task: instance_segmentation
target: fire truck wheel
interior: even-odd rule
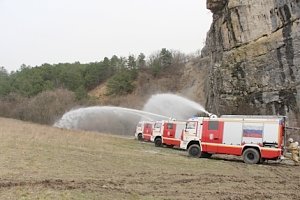
[[[260,160],[260,155],[258,151],[256,149],[252,148],[250,148],[246,149],[243,153],[243,159],[245,163],[250,164],[257,164]]]
[[[201,150],[199,145],[195,144],[191,145],[188,149],[188,152],[189,156],[194,157],[195,157],[199,158],[201,155]]]
[[[162,145],[162,139],[160,138],[156,138],[154,142],[156,147],[161,147]]]
[[[141,141],[143,140],[142,134],[140,134],[142,133],[138,134],[138,140]]]

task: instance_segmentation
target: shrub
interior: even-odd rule
[[[6,97],[1,97],[0,100],[0,116],[4,117],[8,117],[21,119],[21,118],[16,116],[15,113],[15,109],[16,111],[17,106],[23,102],[27,102],[28,100],[27,98],[20,95],[20,94],[15,93],[11,93],[5,96]]]
[[[12,117],[17,118],[23,120],[35,122],[45,124],[53,124],[57,118],[64,114],[68,110],[75,106],[75,101],[76,101],[74,93],[64,89],[58,89],[54,91],[46,91],[39,94],[17,105]]]
[[[134,86],[133,82],[136,78],[137,74],[136,75],[136,70],[124,70],[126,69],[122,70],[116,74],[110,79],[108,80],[107,87],[107,94],[110,95],[124,95],[130,93],[134,90]]]

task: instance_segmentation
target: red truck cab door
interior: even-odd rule
[[[174,138],[175,136],[176,124],[170,123],[165,123],[164,126],[163,137],[168,138]]]
[[[144,126],[144,133],[143,131],[144,138],[145,140],[150,141],[150,140],[152,133],[153,129],[152,128],[152,124],[148,123],[147,122]]]
[[[202,143],[202,151],[209,152],[218,153],[219,144],[222,144],[223,138],[224,122],[215,120],[209,120],[207,121],[203,121],[203,129],[201,141]]]
[[[164,124],[163,139],[163,143],[169,145],[173,145],[178,146],[178,141],[175,140],[176,126],[176,124],[174,123],[166,123]],[[180,144],[180,141],[179,142]]]

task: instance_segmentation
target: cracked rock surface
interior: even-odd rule
[[[290,124],[300,126],[300,10],[300,0],[268,0],[264,1],[258,0],[207,0],[207,8],[213,12],[213,22],[207,36],[206,44],[202,51],[202,59],[211,61],[206,65],[209,70],[206,87],[206,108],[210,111],[217,114],[253,114],[276,115],[287,115],[290,119]]]

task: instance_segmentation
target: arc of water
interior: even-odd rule
[[[143,117],[150,121],[154,120],[152,119],[154,118],[151,118],[142,114],[138,113],[134,112],[136,113],[128,113],[130,114],[139,115],[137,116]],[[116,113],[115,111],[112,112]],[[117,114],[118,114],[119,113],[117,113]]]
[[[72,110],[64,114],[64,116],[58,121],[54,124],[54,126],[59,127],[65,127],[70,128],[74,126],[78,123],[78,121],[84,120],[80,114],[79,113],[83,111],[88,111],[86,112],[96,109],[100,109],[104,111],[107,111],[116,113],[121,112],[125,112],[129,114],[135,115],[146,118],[146,120],[152,121],[154,119],[151,117],[157,117],[161,119],[168,119],[169,117],[153,113],[149,112],[132,109],[119,107],[107,106],[100,107],[94,106],[96,107],[81,108],[74,110]]]
[[[170,118],[166,116],[153,113],[139,110],[126,108],[118,107],[105,106],[102,108],[109,109],[122,110],[124,111],[133,112],[137,114],[139,114],[139,116],[143,116],[148,115],[157,117],[165,119],[169,119]]]

